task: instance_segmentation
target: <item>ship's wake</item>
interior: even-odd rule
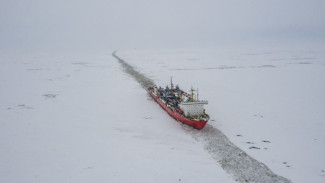
[[[205,149],[212,157],[216,161],[220,164],[223,169],[234,177],[234,179],[240,182],[247,183],[245,182],[270,183],[279,182],[283,183],[290,182],[289,180],[274,173],[264,164],[256,160],[247,154],[242,150],[235,145],[219,130],[215,128],[211,125],[207,124],[204,129],[200,130],[196,130],[191,127],[181,124],[182,128],[195,139],[199,142],[203,144]],[[154,82],[149,78],[137,71],[129,64],[125,61],[116,55],[116,51],[111,54],[119,61],[122,66],[125,72],[132,76],[144,89],[154,86]]]
[[[207,124],[204,129],[200,130],[195,130],[185,125],[182,125],[183,129],[189,133],[198,141],[204,144],[204,148],[209,152],[213,159],[220,163],[220,164],[225,171],[233,175],[234,178],[240,182],[257,182],[259,183],[290,182],[289,180],[285,178],[275,174],[264,164],[256,160],[247,154],[242,150],[235,145],[219,130],[215,128],[211,125]]]
[[[145,90],[148,90],[149,87],[154,87],[154,82],[152,80],[141,73],[135,70],[132,66],[122,59],[116,55],[116,51],[115,50],[112,54],[112,56],[116,58],[122,66],[125,72],[132,76]]]

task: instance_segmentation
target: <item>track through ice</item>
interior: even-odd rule
[[[207,124],[205,128],[201,130],[196,130],[188,126],[182,124],[182,127],[185,131],[193,136],[199,142],[204,144],[204,148],[208,151],[212,158],[218,162],[224,170],[233,176],[235,180],[245,183],[247,182],[266,183],[289,183],[289,180],[281,176],[275,174],[264,164],[256,160],[247,154],[242,150],[236,146],[219,130],[208,124]],[[151,86],[154,86],[154,82],[149,78],[137,71],[130,65],[125,61],[117,56],[116,51],[111,54],[117,59],[124,69],[125,72],[129,74],[145,89]]]
[[[145,76],[141,73],[137,71],[130,65],[127,62],[120,58],[116,55],[116,51],[115,50],[112,54],[112,56],[116,58],[123,67],[125,72],[131,75],[146,91],[149,87],[153,87],[154,86],[154,82],[150,79]]]

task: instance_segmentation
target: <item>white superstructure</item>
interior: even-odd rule
[[[198,101],[192,102],[188,101],[190,102],[183,102],[180,104],[179,105],[180,109],[183,110],[183,111],[186,116],[191,115],[200,115],[204,114],[205,110],[204,112],[204,105],[207,105],[208,103],[208,101]]]

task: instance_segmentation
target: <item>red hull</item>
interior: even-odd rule
[[[199,121],[190,119],[183,116],[178,113],[179,112],[174,111],[171,109],[156,96],[151,92],[149,92],[153,99],[172,117],[177,120],[183,123],[193,127],[194,128],[199,130],[204,128],[207,122],[208,121]]]

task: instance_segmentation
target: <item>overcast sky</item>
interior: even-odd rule
[[[325,43],[325,0],[69,0],[0,0],[0,49],[62,49],[119,48],[150,47],[215,46],[227,44],[243,44],[277,42],[295,42],[299,43],[310,42]]]

